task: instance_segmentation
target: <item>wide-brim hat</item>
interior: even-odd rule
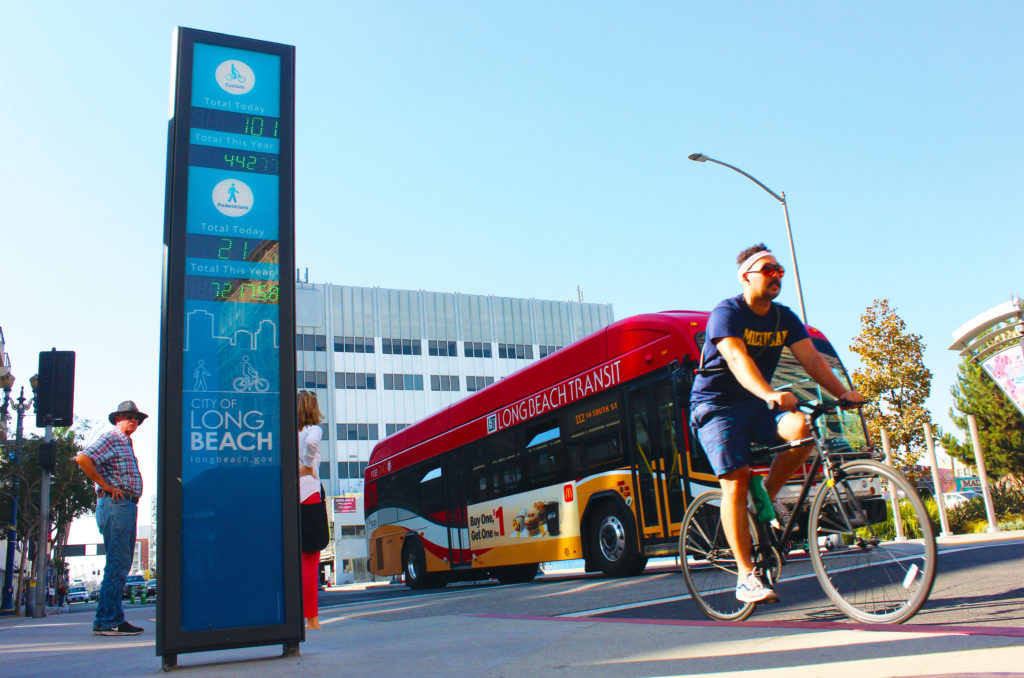
[[[140,411],[134,401],[129,400],[121,402],[116,410],[108,415],[108,419],[111,424],[116,424],[116,418],[118,415],[131,414],[139,418],[140,423],[150,416]]]

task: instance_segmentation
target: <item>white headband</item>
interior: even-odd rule
[[[737,275],[741,283],[744,282],[744,276],[752,267],[756,262],[763,258],[773,256],[772,252],[769,250],[763,250],[756,252],[746,259],[739,267]]]

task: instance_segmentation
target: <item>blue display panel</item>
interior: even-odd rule
[[[181,630],[188,632],[285,623],[282,505],[281,347],[279,214],[280,174],[281,56],[198,42],[193,51],[187,157],[188,172],[184,251],[183,333],[181,407]]]

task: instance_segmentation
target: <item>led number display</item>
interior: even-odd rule
[[[278,281],[274,281],[255,279],[232,279],[211,277],[198,275],[185,277],[186,292],[193,300],[231,302],[237,303],[278,304],[280,292]]]

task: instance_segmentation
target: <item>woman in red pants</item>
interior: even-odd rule
[[[299,431],[299,498],[301,504],[317,504],[321,502],[321,487],[318,471],[321,460],[319,445],[322,438],[322,430],[319,425],[323,419],[315,393],[308,391],[301,391],[298,396],[297,416]],[[319,552],[308,553],[303,550],[301,565],[303,605],[303,614],[307,621],[307,628],[316,629],[321,627],[318,615]]]

